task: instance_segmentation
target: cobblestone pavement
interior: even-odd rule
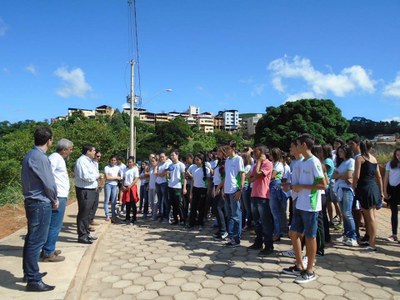
[[[363,253],[360,246],[352,248],[335,243],[327,247],[325,257],[318,259],[315,268],[318,279],[307,284],[300,285],[293,282],[294,278],[280,273],[283,267],[293,266],[294,259],[280,256],[279,251],[291,249],[289,239],[284,239],[275,246],[276,254],[263,258],[257,256],[258,251],[247,250],[251,240],[248,232],[244,233],[241,246],[237,248],[227,248],[211,237],[211,228],[200,231],[189,231],[181,227],[153,221],[139,221],[138,225],[114,225],[109,227],[100,241],[84,285],[81,299],[180,299],[184,300],[197,299],[355,299],[400,299],[400,244],[387,242],[384,238],[390,235],[390,210],[385,208],[378,212],[379,222],[378,253]],[[339,233],[335,232],[333,238],[338,237]]]

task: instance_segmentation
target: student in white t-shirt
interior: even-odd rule
[[[158,162],[158,160],[157,156],[153,154],[149,158],[149,175],[148,194],[149,206],[151,210],[151,212],[152,220],[156,220],[157,216],[157,209],[158,205],[156,190],[156,170]]]
[[[387,199],[389,206],[391,210],[391,223],[392,235],[387,238],[388,241],[393,242],[398,241],[397,230],[398,232],[398,206],[400,202],[400,148],[396,148],[394,152],[391,161],[388,162],[386,166],[386,170],[384,178],[383,189],[384,198]]]
[[[179,150],[173,150],[170,155],[171,161],[172,159],[172,164],[169,165],[167,177],[168,177],[168,185],[169,197],[171,204],[173,208],[173,216],[174,220],[170,225],[176,225],[180,222],[182,226],[184,224],[183,215],[183,194],[186,194],[186,189],[185,166],[183,163],[179,161]]]
[[[165,151],[159,151],[159,162],[157,166],[156,176],[156,188],[158,201],[158,205],[160,213],[160,223],[165,219],[169,220],[170,207],[170,203],[168,195],[168,184],[166,175],[170,164],[172,163],[170,159],[167,158]]]
[[[117,222],[116,208],[118,189],[118,184],[121,179],[121,173],[120,166],[116,165],[117,161],[117,157],[113,155],[109,159],[109,163],[104,169],[105,179],[106,179],[104,191],[105,198],[104,199],[104,206],[106,221],[110,221],[109,206],[109,202],[111,201],[111,222]],[[121,191],[122,193],[122,188]]]
[[[292,178],[292,190],[297,193],[297,198],[290,230],[289,234],[292,242],[296,258],[296,266],[283,269],[283,273],[297,276],[295,282],[300,284],[309,282],[315,280],[316,276],[313,269],[317,248],[316,238],[318,223],[318,213],[321,209],[321,191],[326,189],[327,182],[325,182],[325,178],[320,160],[311,154],[311,150],[314,145],[314,138],[309,134],[304,134],[297,138],[297,149],[304,157],[303,161],[299,162],[299,178]],[[308,265],[303,267],[301,245],[301,239],[304,234],[306,242],[306,255],[308,258]]]
[[[134,157],[130,156],[127,162],[128,166],[125,171],[124,177],[122,202],[126,205],[126,215],[125,220],[128,224],[131,221],[133,225],[137,219],[137,211],[136,200],[140,200],[137,194],[137,187],[136,185],[139,179],[139,170],[137,166],[134,161],[135,161]],[[130,216],[132,210],[132,221]]]
[[[207,195],[208,180],[211,174],[210,168],[206,166],[205,158],[204,155],[199,153],[200,154],[196,154],[194,160],[195,164],[191,165],[188,170],[188,174],[192,177],[192,184],[190,194],[191,201],[191,205],[189,221],[189,229],[193,228],[195,225],[199,225],[199,230],[202,230],[204,225],[204,208]]]
[[[236,144],[232,143],[227,147],[228,156],[225,162],[225,179],[223,183],[223,187],[227,203],[227,215],[229,216],[228,227],[228,232],[230,241],[225,245],[228,247],[236,247],[240,245],[242,229],[242,216],[241,201],[240,201],[245,181],[245,177],[244,166],[242,157],[236,154]]]

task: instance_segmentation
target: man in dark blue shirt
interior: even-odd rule
[[[25,200],[25,208],[28,226],[28,232],[25,239],[23,254],[23,261],[24,281],[27,281],[27,285],[26,290],[38,292],[54,290],[55,286],[51,286],[43,283],[42,278],[47,273],[39,273],[38,261],[41,250],[47,239],[50,224],[52,208],[58,208],[57,190],[55,181],[50,162],[45,153],[52,146],[52,132],[50,128],[44,127],[35,129],[34,136],[35,145],[22,161],[22,187]]]

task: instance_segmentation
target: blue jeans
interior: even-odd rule
[[[251,188],[247,185],[246,187],[246,184],[243,188],[242,193],[242,204],[245,210],[245,216],[242,216],[242,221],[246,222],[245,223],[244,225],[251,226],[252,220],[251,200],[250,198]]]
[[[116,204],[117,200],[118,186],[109,184],[106,183],[105,186],[104,190],[105,194],[104,203],[105,215],[107,219],[109,216],[109,207],[108,205],[110,200],[111,202],[111,212],[112,218],[115,218],[116,216]]]
[[[67,201],[67,197],[58,197],[59,202],[59,206],[57,209],[53,209],[51,214],[51,218],[49,230],[47,240],[42,250],[44,256],[49,256],[53,254],[55,250],[55,246],[58,238],[59,232],[61,231],[62,227],[65,210]]]
[[[224,194],[226,195],[227,207],[227,215],[229,216],[228,227],[228,233],[230,238],[234,241],[239,244],[240,243],[242,228],[242,214],[240,198],[239,200],[235,200],[234,197],[235,193],[231,194]]]
[[[256,235],[255,244],[260,245],[264,243],[266,248],[273,250],[273,227],[274,225],[271,211],[268,199],[264,198],[252,197],[251,200],[251,206]]]
[[[341,200],[339,203],[342,213],[344,230],[344,234],[349,238],[355,239],[357,238],[355,228],[355,222],[353,216],[352,211],[354,196],[353,192],[349,189],[347,188],[343,188],[343,196]]]
[[[28,226],[28,231],[25,239],[23,251],[23,272],[27,277],[27,282],[36,282],[41,281],[41,277],[39,274],[39,267],[38,262],[41,250],[46,242],[50,224],[52,209],[50,202],[45,202],[27,199],[25,201],[25,209]]]
[[[160,218],[169,218],[170,208],[170,206],[168,194],[168,183],[166,182],[160,184],[156,183],[156,190],[158,201],[158,207],[160,215]]]
[[[270,200],[269,202],[274,222],[274,231],[273,235],[276,237],[280,237],[280,236],[286,229],[287,220],[286,218],[287,198],[282,190],[281,185],[281,180],[275,180],[270,182]]]
[[[149,204],[148,201],[148,183],[147,183],[140,185],[140,197],[139,210],[142,210],[143,207],[143,217],[147,217]]]

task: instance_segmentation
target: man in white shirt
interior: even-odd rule
[[[62,252],[55,249],[55,246],[62,227],[65,210],[70,187],[70,183],[65,161],[73,151],[73,143],[66,139],[62,139],[57,142],[56,152],[55,152],[49,156],[50,163],[57,187],[57,197],[59,201],[59,205],[58,208],[52,210],[50,225],[47,240],[42,249],[41,257],[43,262],[56,262],[63,261],[66,257],[58,255]]]
[[[74,173],[75,173],[75,178],[76,194],[78,202],[77,228],[78,236],[78,242],[85,244],[92,244],[95,239],[97,238],[90,236],[89,228],[90,220],[90,212],[98,196],[98,190],[97,192],[98,184],[99,172],[96,165],[93,160],[96,152],[95,147],[90,144],[85,144],[82,149],[82,154],[76,162]]]

